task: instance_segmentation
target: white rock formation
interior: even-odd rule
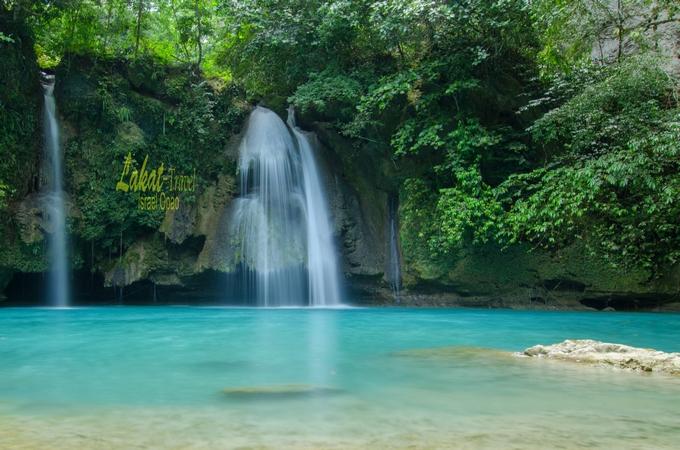
[[[619,344],[606,343],[593,340],[565,340],[564,342],[552,345],[536,345],[514,355],[521,357],[530,357],[545,358],[612,367],[639,372],[657,372],[680,376],[680,353],[668,353],[651,349],[638,348]]]

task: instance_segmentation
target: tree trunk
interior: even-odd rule
[[[135,45],[134,56],[137,57],[139,48],[141,32],[141,25],[144,5],[143,4],[143,0],[138,0],[137,19],[136,24]]]
[[[110,29],[112,16],[113,14],[113,0],[108,0],[108,6],[106,22],[106,31],[104,39],[104,50],[106,51],[109,41],[109,37],[111,33]]]
[[[194,0],[195,15],[197,23],[197,45],[198,53],[197,66],[200,66],[202,59],[202,17],[200,5],[200,0]]]
[[[623,54],[623,44],[624,32],[623,21],[622,8],[622,4],[621,0],[617,0],[617,31],[618,37],[617,62],[621,63],[621,59]]]

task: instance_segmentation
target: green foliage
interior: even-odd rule
[[[275,95],[289,95],[313,73],[319,73],[331,65],[343,70],[364,57],[365,48],[356,45],[358,40],[363,41],[372,30],[366,26],[372,2],[365,0],[315,1],[289,0],[239,0],[225,2],[221,9],[229,18],[223,32],[218,34],[218,44],[215,49],[220,62],[230,68],[235,78],[243,82],[249,94],[254,97],[269,97]]]
[[[0,42],[5,43],[14,43],[14,39],[10,36],[9,36],[4,33],[0,32]]]
[[[0,209],[26,194],[32,183],[31,174],[35,172],[36,154],[39,144],[35,138],[39,131],[40,105],[36,90],[38,86],[37,69],[30,46],[31,40],[28,28],[3,9],[0,9],[0,29],[13,37],[0,40],[0,78],[2,82],[0,89]]]
[[[539,0],[469,0],[449,2],[430,0],[158,0],[64,0],[39,2],[28,0],[3,4],[0,49],[4,84],[0,97],[0,208],[8,208],[30,188],[22,174],[35,173],[38,105],[28,92],[36,85],[24,75],[35,72],[24,43],[34,41],[39,65],[57,70],[59,109],[75,131],[66,151],[69,187],[83,216],[75,228],[78,235],[114,252],[122,239],[125,247],[136,237],[157,228],[163,215],[138,212],[130,196],[121,195],[100,180],[116,180],[126,152],[187,171],[199,164],[202,185],[226,169],[217,154],[240,125],[245,111],[242,98],[282,107],[287,98],[307,120],[326,121],[355,146],[342,160],[371,158],[370,167],[391,167],[378,175],[400,193],[401,235],[405,260],[430,274],[445,271],[465,246],[530,244],[534,248],[556,252],[579,241],[613,265],[640,268],[656,275],[680,259],[678,152],[679,132],[678,81],[662,70],[668,62],[657,50],[664,27],[678,25],[680,7],[677,1]]]
[[[544,72],[546,91],[518,110],[542,114],[528,129],[531,139],[501,126],[490,129],[484,115],[472,120],[475,110],[459,96],[456,114],[441,115],[435,103],[427,103],[402,123],[390,141],[396,155],[424,155],[432,160],[432,150],[444,155],[432,168],[438,176],[428,183],[411,178],[402,192],[403,240],[405,254],[417,261],[444,261],[466,245],[492,241],[506,245],[528,242],[534,247],[555,252],[579,241],[611,265],[644,270],[655,276],[680,260],[680,231],[678,227],[680,128],[677,94],[678,82],[661,69],[664,60],[643,54],[632,58],[622,54],[619,63],[608,66],[588,65],[575,48],[558,57],[571,69],[566,72]],[[411,75],[424,69],[422,62],[415,70],[384,78],[381,84],[364,96],[356,118],[376,127],[381,121],[367,122],[373,112],[410,107],[409,100],[423,96],[423,87],[439,79]],[[513,153],[526,162],[509,171],[507,179],[497,186],[489,185],[490,171],[500,172],[488,156],[504,154],[509,158]],[[481,88],[488,90],[473,67],[451,85],[472,95]],[[554,70],[559,67],[555,58],[550,65],[545,58],[550,50],[547,46],[537,60]],[[552,22],[548,34],[567,23]],[[550,20],[566,19],[561,8]],[[576,3],[565,3],[560,8],[577,7]],[[446,181],[445,174],[452,174],[452,181]],[[582,37],[573,43],[585,45]]]
[[[591,151],[602,153],[619,148],[627,143],[631,137],[648,130],[660,121],[663,109],[666,107],[672,87],[670,77],[658,67],[658,63],[652,59],[631,60],[609,69],[607,75],[602,81],[585,86],[584,90],[562,106],[547,113],[531,127],[535,140],[543,145],[562,144],[570,157],[578,158]]]
[[[61,0],[42,2],[27,2],[31,6],[28,10],[17,3],[14,7],[26,15],[36,35],[36,49],[41,67],[56,67],[64,56],[73,54],[135,59],[139,57],[152,57],[167,64],[176,63],[201,65],[213,46],[209,38],[214,31],[215,13],[217,2],[213,0],[163,0],[159,1],[141,0]]]
[[[31,244],[26,244],[19,240],[13,240],[7,242],[0,247],[0,267],[12,268],[13,270],[25,272],[41,272],[46,270],[47,266],[47,262],[45,257],[46,253],[44,247],[44,241]]]
[[[294,95],[288,99],[302,114],[312,111],[321,117],[337,117],[341,121],[350,121],[354,113],[356,99],[362,95],[363,89],[360,80],[355,76],[335,73],[327,69],[320,73],[312,73],[308,82],[298,87]]]
[[[407,259],[411,259],[415,261],[427,261],[440,259],[446,254],[451,252],[447,249],[442,249],[440,245],[440,231],[436,221],[433,216],[437,206],[437,196],[426,182],[417,178],[406,179],[400,193],[401,204],[400,209],[400,217],[401,223],[400,232],[402,248]]]
[[[115,184],[120,177],[125,156],[131,152],[138,165],[148,154],[150,167],[155,168],[163,163],[167,171],[171,168],[182,174],[192,174],[195,168],[198,178],[198,192],[221,172],[235,170],[224,157],[216,157],[226,145],[228,140],[240,127],[246,111],[239,101],[240,92],[232,86],[222,86],[218,91],[186,69],[170,68],[156,60],[140,59],[122,71],[117,60],[101,61],[94,67],[86,60],[73,60],[70,67],[57,74],[61,111],[67,122],[82,130],[69,140],[65,153],[67,157],[67,178],[70,182],[69,190],[82,215],[74,231],[83,240],[96,242],[101,264],[108,252],[117,255],[121,244],[125,249],[140,236],[158,229],[164,217],[164,211],[145,211],[138,208],[136,195],[115,191]],[[184,194],[181,202],[195,202],[194,195]]]
[[[0,212],[4,211],[7,206],[7,196],[9,187],[1,181],[0,182]]]
[[[536,140],[544,145],[556,145],[559,149],[552,167],[538,169],[527,174],[513,176],[503,188],[514,201],[508,213],[506,233],[511,242],[528,241],[547,249],[557,249],[582,239],[591,244],[591,248],[615,265],[640,266],[656,274],[669,264],[676,264],[680,255],[680,231],[677,226],[677,218],[680,213],[680,108],[674,94],[677,84],[649,58],[631,60],[608,69],[604,79],[589,86],[566,103],[543,116],[532,128]]]

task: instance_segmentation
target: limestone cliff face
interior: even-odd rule
[[[627,5],[623,2],[618,4],[623,7],[620,15],[622,22],[622,27],[626,30],[620,42],[615,27],[611,26],[608,33],[604,32],[594,41],[591,57],[596,62],[606,64],[616,61],[619,55],[630,55],[639,52],[642,47],[654,47],[664,60],[664,67],[670,73],[676,76],[680,76],[680,24],[675,20],[669,20],[668,13],[653,2]],[[613,17],[618,17],[617,2],[610,0],[608,7],[608,14]]]
[[[384,248],[387,193],[374,184],[380,173],[371,173],[373,168],[370,162],[347,165],[347,150],[352,148],[335,134],[317,123],[316,130],[320,138],[316,140],[317,161],[325,175],[326,193],[331,213],[335,226],[338,249],[341,255],[343,271],[349,276],[355,275],[382,276],[385,256]]]
[[[186,279],[208,270],[227,272],[231,269],[230,252],[225,235],[228,220],[230,204],[236,193],[235,180],[233,174],[220,174],[215,182],[207,186],[199,195],[195,203],[180,203],[180,208],[175,211],[167,211],[159,228],[156,232],[140,237],[126,250],[122,257],[105,271],[105,285],[127,286],[140,281],[149,281],[161,286],[181,286]]]

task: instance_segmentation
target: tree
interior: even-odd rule
[[[139,47],[142,31],[142,22],[144,10],[144,0],[137,0],[136,28],[135,29],[135,41],[134,56],[137,57],[138,53]]]
[[[584,61],[594,59],[603,65],[612,61],[620,62],[624,56],[649,48],[657,48],[660,36],[658,32],[661,26],[680,23],[680,6],[675,0],[661,0],[657,1],[645,0],[540,0],[533,3],[532,9],[535,22],[543,39],[544,48],[541,54],[542,60],[548,67],[556,67],[566,72]]]

